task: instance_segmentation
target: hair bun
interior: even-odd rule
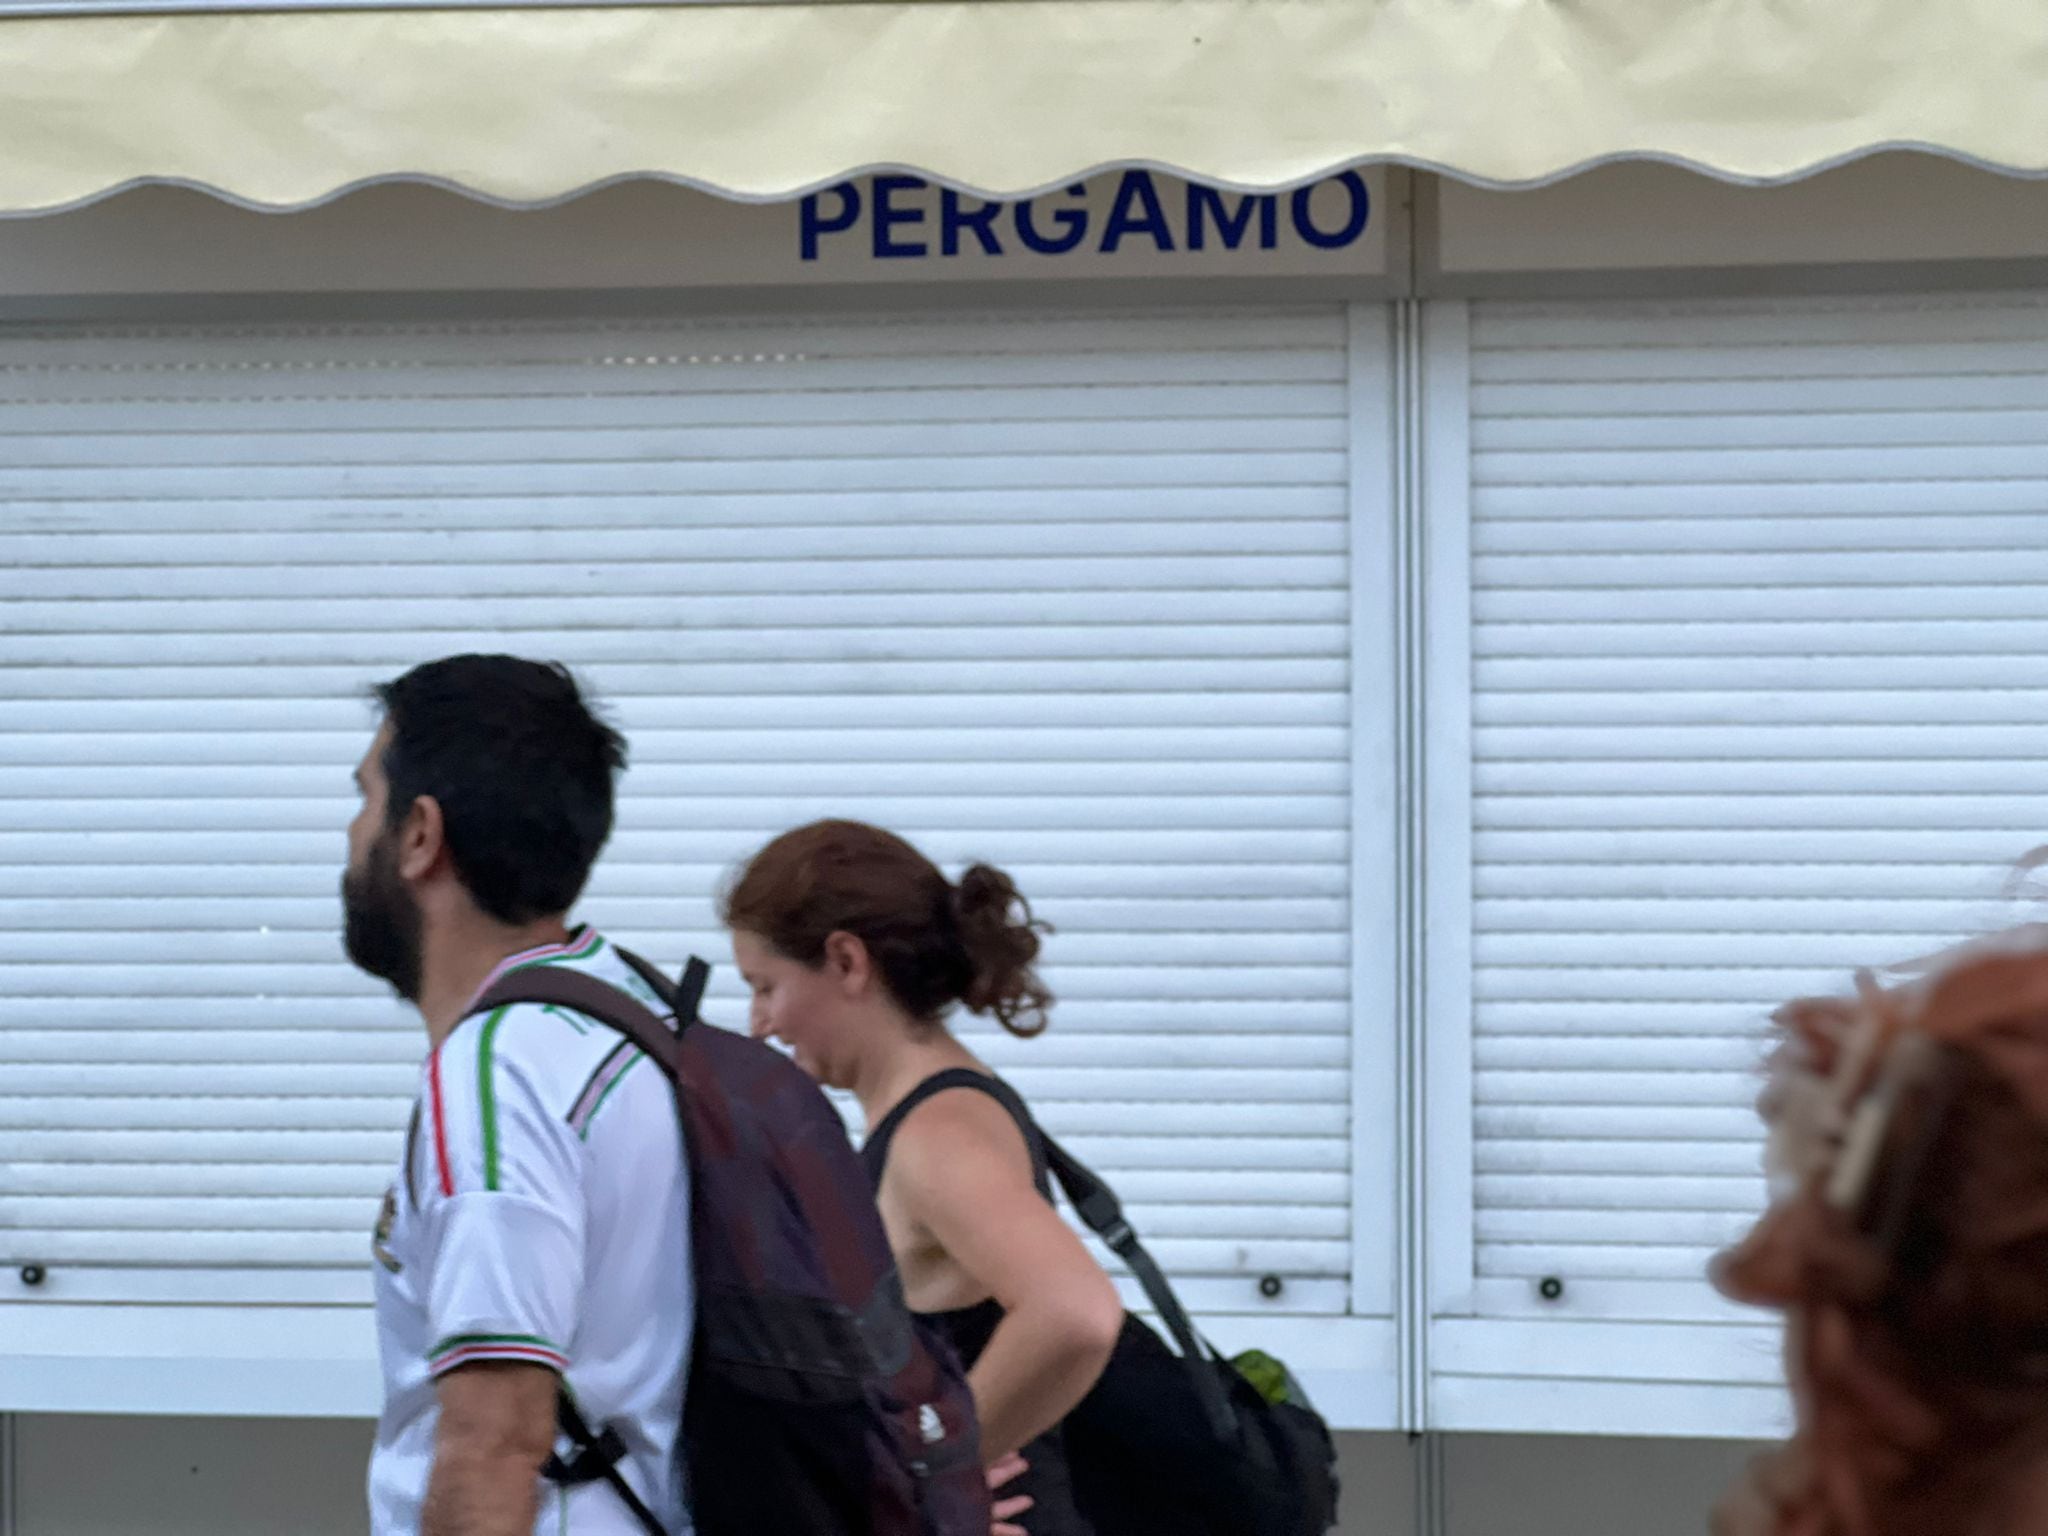
[[[961,997],[969,1011],[991,1016],[1006,1030],[1020,1036],[1036,1035],[1045,1028],[1052,995],[1035,972],[1034,963],[1040,950],[1040,936],[1051,928],[1033,917],[1028,903],[1005,871],[978,862],[965,869],[952,892],[952,907],[970,975]]]

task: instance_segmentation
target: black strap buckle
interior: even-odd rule
[[[618,1468],[627,1453],[625,1443],[615,1427],[607,1425],[600,1433],[593,1431],[564,1384],[557,1392],[557,1422],[560,1433],[573,1444],[574,1453],[566,1462],[558,1453],[551,1455],[542,1468],[541,1477],[566,1488],[602,1481],[609,1484],[649,1536],[666,1536],[663,1527],[645,1503],[639,1498]]]
[[[542,1469],[542,1476],[551,1482],[570,1487],[606,1480],[627,1454],[625,1443],[615,1427],[609,1426],[588,1441],[579,1440],[570,1458],[565,1461],[559,1453],[552,1454]]]

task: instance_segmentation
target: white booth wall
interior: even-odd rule
[[[1236,668],[1245,720],[1292,777],[1239,785],[1255,818],[1191,836],[1292,839],[1341,879],[1294,892],[1203,891],[1212,903],[1291,900],[1293,937],[1243,930],[1281,980],[1253,989],[1347,1021],[1323,1036],[1293,1028],[1267,1102],[1337,1117],[1299,1187],[1321,1192],[1265,1213],[1195,1188],[1206,1165],[1174,1165],[1174,1095],[1137,1164],[1182,1271],[1226,1336],[1277,1339],[1303,1359],[1344,1433],[1347,1536],[1650,1536],[1701,1530],[1710,1496],[1783,1417],[1772,1328],[1714,1299],[1699,1271],[1761,1199],[1751,1105],[1762,1012],[1775,999],[1998,919],[2002,871],[2048,829],[2048,804],[2025,775],[2048,747],[2035,622],[2048,591],[2048,189],[1917,157],[1887,156],[1780,189],[1734,189],[1663,167],[1614,167],[1524,194],[1376,172],[1371,235],[1337,255],[1276,237],[1273,250],[1189,252],[1186,207],[1072,279],[1044,263],[996,281],[970,243],[941,261],[933,205],[915,280],[866,224],[825,239],[807,271],[788,214],[775,260],[745,253],[751,223],[670,188],[620,186],[546,214],[514,215],[418,188],[379,189],[307,214],[265,219],[179,192],[143,191],[61,218],[0,226],[0,348],[42,348],[9,392],[54,421],[93,389],[33,399],[86,328],[95,364],[137,362],[180,329],[253,356],[297,322],[331,348],[377,348],[422,312],[511,338],[624,315],[743,329],[765,314],[849,335],[915,316],[937,345],[869,348],[930,391],[1012,389],[1012,414],[970,430],[1012,433],[1018,473],[1084,498],[1091,490],[1048,475],[1030,391],[1112,384],[1182,401],[1185,428],[1241,417],[1205,486],[1191,437],[1096,461],[1104,507],[1164,467],[1151,492],[1192,544],[1129,549],[1133,560],[1264,562],[1278,585],[1231,584],[1296,634],[1288,679],[1168,633],[1145,719],[1171,734],[1190,667]],[[12,1536],[356,1530],[366,1425],[352,1413],[368,1382],[360,1368],[241,1418],[231,1383],[186,1395],[176,1354],[136,1371],[116,1318],[151,1299],[113,1289],[75,1304],[105,1308],[113,1358],[67,1358],[9,1302]],[[1115,907],[1148,897],[1080,882],[1081,983],[1137,1032],[1052,1062],[1042,1092],[1089,1126],[1088,1073],[1127,1071],[1176,983],[1114,975]],[[1080,341],[1044,380],[970,378],[937,315],[1061,317]],[[1188,509],[1226,496],[1249,456],[1294,510],[1225,548]],[[1261,1315],[1217,1239],[1288,1256],[1291,1302]],[[108,464],[91,454],[28,471],[70,485],[15,487],[42,507]],[[984,526],[966,555],[1026,558],[1031,521]],[[1176,1093],[1191,1114],[1234,1038],[1226,1023]],[[187,409],[174,387],[127,392],[139,414]],[[1113,659],[1025,648],[1024,663],[1080,669]],[[903,658],[907,698],[955,657]],[[886,517],[855,533],[901,559]],[[36,537],[137,535],[75,522]],[[312,1353],[359,1353],[352,1324]],[[327,671],[379,658],[301,656]],[[92,692],[34,707],[92,709]]]

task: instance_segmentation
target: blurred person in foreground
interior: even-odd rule
[[[1731,1298],[1783,1312],[1796,1430],[1787,1445],[1759,1459],[1714,1514],[1713,1536],[2017,1536],[2048,1531],[2048,926],[2025,927],[1921,963],[1887,986],[1865,974],[1852,997],[1795,1001],[1777,1016],[1784,1033],[1762,1106],[1769,1130],[1774,1203],[1757,1228],[1716,1264],[1716,1281]]]

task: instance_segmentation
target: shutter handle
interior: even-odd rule
[[[44,1266],[36,1263],[30,1263],[23,1266],[20,1271],[20,1279],[23,1285],[33,1288],[42,1286],[48,1276]]]

